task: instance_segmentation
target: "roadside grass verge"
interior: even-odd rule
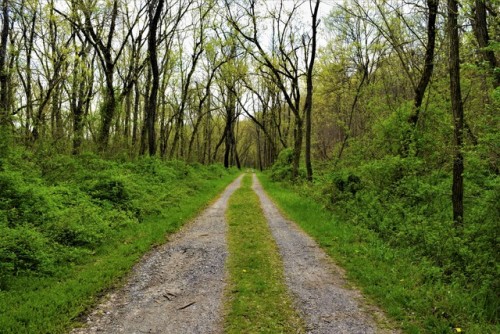
[[[105,160],[93,155],[74,157],[60,155],[40,160],[32,156],[15,160],[0,173],[0,183],[6,185],[0,192],[0,333],[65,333],[79,322],[79,316],[92,308],[106,291],[123,283],[123,279],[140,257],[152,248],[165,242],[168,235],[190,220],[236,176],[236,170],[225,171],[222,166],[192,166],[176,161],[166,162],[156,159],[145,158],[134,162],[122,162]]]
[[[268,227],[267,222],[261,209],[259,199],[251,188],[252,180],[248,174],[243,177],[241,188],[236,191],[229,200],[229,205],[226,215],[228,222],[228,240],[229,256],[227,264],[229,279],[228,287],[226,291],[225,320],[225,333],[304,333],[303,323],[294,309],[284,281],[283,267],[277,247]]]
[[[475,296],[461,286],[450,284],[439,278],[438,270],[430,260],[416,255],[409,249],[391,247],[379,238],[376,233],[365,227],[343,222],[312,198],[299,195],[293,187],[285,183],[272,182],[267,174],[258,174],[264,188],[285,214],[316,240],[321,247],[340,265],[346,269],[349,280],[361,288],[363,292],[384,309],[390,318],[407,333],[453,333],[460,332],[473,334],[500,333],[500,326],[484,323],[476,323],[472,320],[474,311],[470,306]]]

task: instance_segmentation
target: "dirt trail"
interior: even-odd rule
[[[218,200],[193,221],[172,237],[168,243],[154,250],[136,265],[127,284],[121,289],[111,294],[88,316],[85,327],[73,330],[72,334],[93,333],[170,333],[174,334],[195,333],[222,333],[223,299],[225,284],[225,264],[227,255],[225,213],[229,198],[240,185],[241,176],[226,188]],[[307,326],[307,333],[322,334],[343,334],[398,333],[388,329],[381,329],[380,323],[385,323],[383,315],[379,310],[366,304],[358,291],[347,288],[342,270],[333,264],[326,254],[318,247],[316,243],[293,223],[285,219],[264,192],[255,174],[253,188],[261,200],[261,205],[279,249],[284,265],[286,283]]]
[[[328,256],[322,251],[314,241],[293,223],[285,219],[263,190],[260,183],[254,173],[253,178],[253,188],[261,200],[261,205],[279,249],[283,260],[286,283],[294,298],[298,309],[305,321],[307,333],[322,334],[357,333],[361,334],[378,333],[398,333],[392,330],[380,328],[380,324],[385,322],[383,315],[378,309],[365,303],[359,291],[347,288],[343,270],[332,263]],[[378,321],[378,326],[374,320],[375,316]]]
[[[88,318],[86,328],[76,329],[71,333],[222,333],[222,301],[224,288],[225,264],[227,254],[225,213],[229,197],[240,185],[240,177],[228,186],[219,199],[191,223],[186,226],[166,244],[158,248],[145,257],[134,269],[131,278],[124,288],[110,295]]]

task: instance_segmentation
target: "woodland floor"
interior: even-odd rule
[[[225,214],[230,196],[241,184],[241,176],[223,191],[221,196],[193,221],[185,226],[181,231],[169,238],[168,242],[149,253],[136,265],[124,287],[103,297],[103,302],[88,315],[82,328],[74,329],[73,333],[223,333],[223,307],[227,276],[225,262],[228,255],[226,239],[227,230]],[[346,280],[342,269],[335,265],[313,240],[293,223],[285,218],[265,193],[256,176],[253,175],[253,189],[260,198],[261,206],[279,250],[284,266],[285,282],[293,298],[295,306],[305,323],[307,333],[395,333],[381,311],[368,303],[358,290],[354,289]]]

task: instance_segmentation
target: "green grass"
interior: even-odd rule
[[[0,333],[64,333],[77,324],[79,316],[96,304],[100,296],[111,288],[121,285],[125,276],[142,255],[156,245],[164,243],[168,235],[198,214],[235,176],[235,171],[226,172],[222,167],[189,166],[179,162],[163,162],[154,159],[132,162],[105,161],[95,156],[80,163],[77,158],[60,157],[64,162],[51,161],[51,168],[40,174],[28,165],[7,169],[0,174],[8,177],[12,189],[22,189],[13,197],[20,202],[9,211],[0,209],[0,228],[16,237],[15,230],[31,232],[40,246],[47,249],[42,262],[37,262],[39,258],[30,258],[31,267],[15,271],[10,267],[0,265]],[[4,238],[0,235],[0,255],[20,268],[23,258],[22,250],[8,243],[17,240]],[[61,230],[78,235],[95,237],[97,242],[89,244],[62,244],[54,240],[60,240]],[[40,209],[44,218],[33,223],[29,210],[23,203],[34,199],[43,204]],[[123,189],[111,189],[109,194],[103,195],[104,188],[94,184],[107,184],[109,178],[123,184]],[[90,198],[86,193],[91,193],[100,190],[99,196],[111,199]],[[10,219],[10,212],[15,209],[18,220]],[[124,200],[114,203],[112,196],[119,196]],[[52,239],[55,232],[59,237]],[[68,242],[68,234],[63,242]],[[2,205],[11,204],[0,201]]]
[[[287,292],[284,282],[283,266],[275,243],[261,209],[259,199],[251,188],[252,179],[247,174],[242,181],[242,187],[235,192],[229,201],[229,207],[226,215],[228,220],[229,230],[228,238],[229,256],[227,266],[230,278],[226,294],[227,298],[225,328],[225,333],[304,333],[304,328],[301,320],[293,308],[291,299]]]
[[[410,249],[395,249],[390,247],[373,232],[361,226],[344,223],[322,207],[318,202],[300,195],[287,184],[273,183],[265,173],[259,176],[265,189],[285,213],[315,239],[318,243],[336,262],[347,270],[348,278],[363,290],[362,291],[384,309],[391,319],[407,333],[454,333],[458,327],[465,333],[477,334],[500,333],[500,326],[486,323],[475,323],[473,312],[470,307],[474,297],[462,287],[442,281],[439,275],[432,274],[439,271],[429,260],[414,255]]]

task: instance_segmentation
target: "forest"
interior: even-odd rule
[[[230,182],[240,170],[250,168],[263,172],[268,181],[315,203],[355,231],[367,231],[388,249],[400,250],[418,269],[413,282],[401,281],[403,293],[388,301],[372,290],[371,296],[385,306],[397,309],[390,314],[409,333],[447,333],[467,328],[470,333],[493,333],[500,329],[500,2],[496,0],[221,0],[1,0],[0,45],[0,297],[0,313],[17,304],[17,314],[0,319],[0,330],[28,323],[29,309],[46,308],[47,304],[24,306],[37,290],[83,271],[90,266],[92,255],[105,254],[108,240],[129,240],[133,234],[148,235],[145,244],[130,241],[125,262],[113,262],[122,272],[153,244],[160,242],[157,235],[172,229]],[[62,302],[68,319],[47,332],[59,332],[88,307],[113,274],[102,273],[102,285],[82,288],[79,305]],[[156,220],[171,216],[172,225],[161,230],[154,230]],[[14,297],[28,283],[31,294]]]

